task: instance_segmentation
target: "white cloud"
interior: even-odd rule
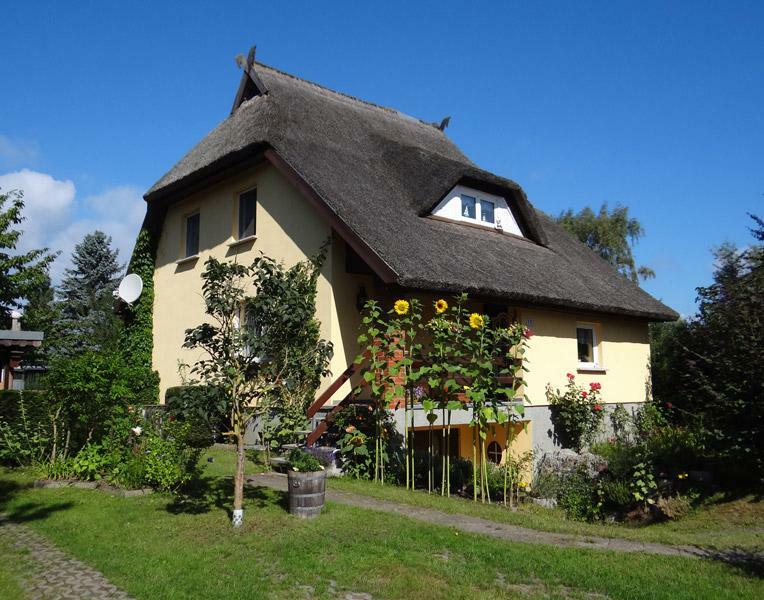
[[[17,172],[0,175],[0,186],[3,190],[20,189],[24,191],[26,221],[21,226],[23,232],[20,245],[21,250],[44,247],[62,252],[51,268],[51,276],[55,283],[59,281],[66,267],[70,265],[70,258],[75,246],[86,234],[98,229],[112,237],[112,246],[119,250],[119,259],[122,264],[129,260],[135,239],[143,218],[145,207],[140,190],[133,186],[118,186],[109,188],[98,194],[81,199],[77,198],[73,181],[58,180],[47,174],[25,169]]]
[[[36,143],[27,140],[17,139],[13,139],[0,134],[0,165],[9,168],[21,165],[27,165],[36,161],[39,155],[39,149]]]
[[[23,190],[25,206],[23,213],[26,219],[21,226],[23,233],[21,240],[22,249],[44,246],[52,231],[58,230],[70,220],[76,192],[74,183],[69,180],[58,180],[47,174],[25,169],[0,176],[0,189],[6,192],[14,189]]]

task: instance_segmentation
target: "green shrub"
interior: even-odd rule
[[[288,456],[290,467],[293,471],[304,472],[312,472],[324,470],[324,468],[316,457],[309,453],[300,449],[296,448],[291,450]]]
[[[198,474],[198,462],[201,451],[196,448],[191,448],[185,443],[186,437],[190,428],[190,424],[176,421],[165,424],[163,432],[149,427],[142,435],[141,449],[145,454],[144,462],[145,468],[145,481],[163,491],[175,492]]]
[[[146,463],[141,454],[131,454],[113,467],[110,477],[111,481],[120,486],[127,489],[137,489],[150,484],[147,478],[146,471]]]
[[[187,385],[168,388],[165,395],[166,419],[177,419],[191,424],[187,437],[187,443],[193,448],[208,448],[213,444],[219,432],[225,429],[225,406],[221,399],[220,393],[215,387],[197,385],[193,386]]]
[[[633,505],[634,501],[630,482],[622,479],[610,479],[606,478],[600,481],[602,496],[603,506],[608,509],[623,512],[627,510]]]
[[[553,499],[557,498],[564,485],[563,478],[553,473],[543,472],[537,470],[532,481],[531,492],[531,496],[538,498],[546,498]]]
[[[89,443],[80,450],[73,461],[72,468],[73,472],[79,479],[90,480],[96,480],[101,479],[103,473],[107,471],[110,464],[109,458],[103,446],[99,444]]]
[[[602,501],[600,488],[596,480],[590,479],[582,469],[562,480],[561,488],[557,498],[558,504],[565,512],[568,518],[575,520],[590,521],[599,518]]]

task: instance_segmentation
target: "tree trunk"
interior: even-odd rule
[[[237,446],[236,450],[237,456],[236,470],[234,480],[234,504],[232,520],[233,527],[240,527],[243,520],[243,489],[245,470],[244,432],[239,428],[236,433],[236,440]]]

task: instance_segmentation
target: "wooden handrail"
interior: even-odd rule
[[[307,411],[307,416],[309,420],[324,406],[344,383],[350,379],[352,375],[357,371],[357,364],[352,364],[321,394],[310,406]]]

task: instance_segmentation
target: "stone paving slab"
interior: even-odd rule
[[[690,546],[677,546],[621,539],[592,536],[582,536],[541,531],[460,514],[447,513],[442,511],[382,500],[363,495],[334,490],[327,490],[326,495],[327,500],[349,505],[408,517],[416,520],[438,525],[446,526],[467,532],[476,533],[515,542],[543,544],[565,547],[588,548],[621,552],[637,552],[653,554],[700,558],[708,555],[706,550]],[[270,487],[281,491],[287,491],[287,479],[283,474],[265,473],[246,478],[250,485]]]
[[[51,542],[24,524],[12,522],[0,516],[0,536],[13,548],[19,551],[20,558],[25,564],[21,565],[22,577],[21,586],[33,600],[51,600],[55,599],[130,600],[130,596],[111,583],[103,574],[59,549]]]

